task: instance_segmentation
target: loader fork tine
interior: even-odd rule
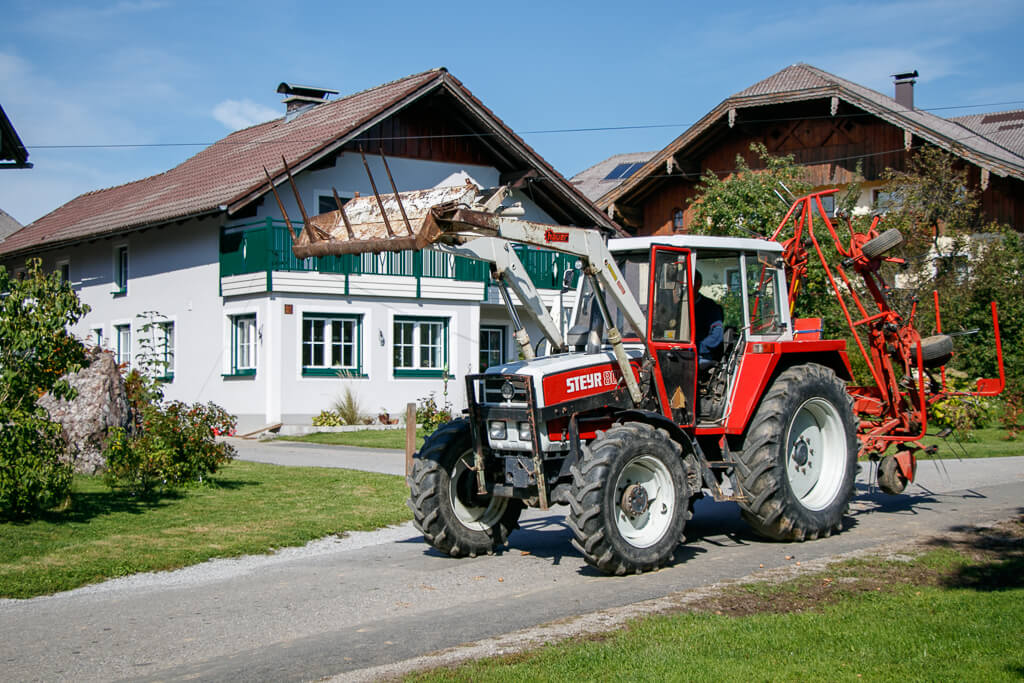
[[[312,243],[320,240],[315,235],[305,209],[300,195],[298,191],[289,167],[283,155],[282,156],[282,161],[291,187],[304,222],[303,232],[307,235],[307,239]]]
[[[398,204],[403,220],[409,236],[414,236],[414,232],[411,226],[402,201],[382,148],[379,149],[380,156],[388,176],[396,201]]]
[[[343,205],[335,188],[332,187],[332,192],[338,209],[340,213],[347,231],[350,240],[354,240],[356,239],[350,222],[344,209]]]
[[[263,168],[270,187],[273,193],[293,241],[296,239],[296,234],[291,223],[280,197],[276,190],[276,188],[265,166]]]
[[[390,238],[394,238],[396,236],[393,231],[383,206],[383,203],[371,172],[364,152],[360,145],[359,151],[372,188],[385,225],[386,230]]]

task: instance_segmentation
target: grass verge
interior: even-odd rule
[[[1000,428],[987,428],[974,431],[973,441],[965,441],[959,444],[952,438],[944,440],[933,437],[925,437],[922,441],[922,446],[938,445],[939,449],[935,457],[943,459],[1024,456],[1024,440],[1006,441],[1006,431]],[[405,448],[405,430],[360,430],[349,432],[321,432],[300,436],[288,436],[276,437],[281,440],[333,445],[342,445],[372,448],[384,448],[401,450]],[[421,448],[426,433],[420,428],[417,432],[417,449]],[[920,454],[921,459],[932,457]]]
[[[972,440],[958,442],[952,437],[946,440],[940,439],[933,436],[926,436],[922,441],[922,446],[938,445],[939,449],[935,457],[944,459],[967,458],[1002,457],[1024,455],[1024,439],[1006,440],[1007,430],[1000,428],[985,428],[973,431]]]
[[[299,436],[282,436],[276,438],[280,440],[331,445],[343,445],[361,447],[395,449],[404,450],[406,434],[404,430],[362,430],[346,432],[320,432]],[[426,435],[424,429],[417,429],[416,448],[420,448]]]
[[[406,521],[411,517],[404,503],[408,493],[402,477],[340,469],[284,467],[235,460],[205,485],[145,500],[109,489],[96,477],[75,477],[70,508],[31,522],[0,524],[0,597],[24,598],[61,591],[110,578],[139,572],[179,568],[214,558],[266,552],[279,547],[302,545],[311,540],[355,530],[370,530]]]
[[[410,680],[507,681],[532,680],[850,680],[957,680],[1020,681],[1024,671],[1024,519],[936,541],[915,556],[869,558],[833,565],[827,570],[779,584],[764,583],[730,587],[689,607],[684,613],[641,619],[621,630],[543,647],[531,652],[479,661],[454,669],[439,669],[415,676]]]

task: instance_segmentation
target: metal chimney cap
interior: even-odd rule
[[[296,95],[315,98],[322,99],[328,94],[337,95],[340,91],[332,89],[317,86],[303,85],[285,82],[281,82],[277,88],[276,92],[289,95]]]
[[[891,76],[897,81],[904,81],[913,79],[919,77],[919,72],[915,69],[914,71],[905,73],[892,74]]]

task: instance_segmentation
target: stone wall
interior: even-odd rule
[[[45,394],[37,403],[49,412],[52,420],[61,424],[66,450],[63,458],[71,463],[77,473],[94,474],[102,472],[105,466],[103,451],[109,428],[114,426],[127,427],[129,420],[129,410],[123,381],[112,353],[98,348],[86,349],[88,366],[66,377],[69,382],[78,392],[76,398],[70,402]]]

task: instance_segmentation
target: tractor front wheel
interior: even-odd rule
[[[832,370],[817,364],[806,364],[790,368],[780,374],[766,394],[748,429],[742,451],[738,454],[736,478],[744,498],[740,503],[742,515],[758,534],[778,540],[811,540],[839,530],[853,494],[857,452],[856,430],[850,394]]]
[[[614,426],[583,447],[581,461],[572,468],[573,479],[568,523],[574,534],[573,545],[581,552],[588,563],[605,573],[619,575],[653,570],[667,563],[682,540],[685,522],[690,516],[688,505],[690,496],[680,445],[671,439],[666,432],[643,423],[626,423]]]
[[[518,527],[518,518],[524,506],[520,500],[478,494],[476,477],[472,469],[474,458],[469,421],[462,418],[443,425],[427,438],[415,461],[411,475],[406,479],[411,492],[407,503],[414,515],[414,524],[423,534],[426,541],[435,548],[453,557],[474,556],[493,553],[495,549],[504,546],[510,532]]]

